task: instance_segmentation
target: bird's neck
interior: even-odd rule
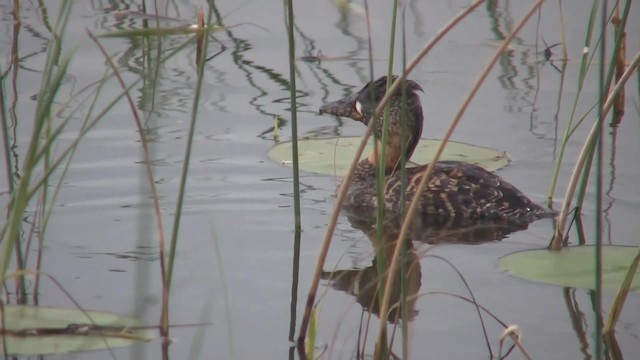
[[[388,141],[388,145],[385,150],[384,159],[384,165],[386,173],[391,173],[396,169],[400,169],[401,153],[401,149],[399,141]],[[366,158],[369,164],[376,168],[380,168],[382,156],[382,146],[380,140],[377,140],[374,151]],[[408,157],[405,161],[409,161]]]

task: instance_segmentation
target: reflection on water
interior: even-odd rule
[[[380,269],[388,269],[396,243],[396,234],[385,234],[384,241],[383,257],[376,253],[371,265],[363,268],[322,272],[322,278],[329,281],[330,286],[355,297],[357,302],[367,311],[375,315],[379,315]],[[400,263],[404,262],[405,272],[398,271],[391,290],[390,303],[390,312],[387,321],[394,323],[401,319],[409,320],[413,320],[419,312],[416,308],[416,303],[421,285],[421,263],[412,244],[408,241],[406,255]],[[373,244],[376,244],[375,229],[366,234]],[[406,312],[401,306],[403,295],[406,300]],[[404,285],[404,295],[401,289]]]
[[[434,220],[427,217],[419,217],[412,225],[399,264],[400,269],[396,273],[389,298],[390,303],[387,322],[398,325],[400,321],[416,321],[420,313],[417,303],[419,298],[429,291],[421,288],[423,279],[421,259],[413,243],[441,244],[480,244],[485,242],[498,241],[517,231],[527,229],[527,224],[510,224],[503,221],[495,222],[462,221],[454,219],[442,220]],[[346,217],[353,228],[359,230],[369,239],[375,253],[371,265],[344,270],[324,271],[321,275],[333,289],[352,295],[365,312],[380,316],[381,281],[386,280],[386,276],[400,233],[401,219],[394,217],[385,218],[382,228],[382,239],[377,238],[376,219],[369,214],[355,213],[345,209]],[[369,322],[361,320],[359,342],[366,342],[366,331],[374,331]],[[402,338],[415,338],[416,334],[404,333]],[[483,329],[485,325],[482,319],[482,315],[478,313]],[[409,327],[403,327],[406,331],[411,331]],[[472,302],[476,301],[471,293]],[[489,345],[489,352],[493,351]],[[507,326],[501,322],[502,326]]]
[[[485,242],[501,240],[514,232],[527,229],[529,225],[516,222],[498,221],[472,221],[453,217],[435,218],[425,215],[418,216],[412,221],[408,236],[410,240],[430,244],[451,244],[455,243],[472,244],[479,244]],[[359,213],[347,212],[347,218],[353,227],[367,233],[376,227],[376,218]],[[384,220],[384,231],[398,235],[402,221],[398,216],[390,216]]]
[[[397,274],[391,294],[391,312],[387,320],[393,323],[403,318],[400,304],[402,296],[401,289],[402,278],[407,282],[404,295],[406,300],[408,320],[412,320],[419,312],[415,307],[421,284],[421,264],[413,243],[417,242],[429,244],[480,244],[485,242],[498,241],[503,239],[513,232],[527,229],[528,224],[510,223],[503,221],[465,221],[453,218],[434,220],[428,217],[419,217],[412,222],[408,237],[405,260],[406,274]],[[365,234],[374,248],[378,248],[378,244],[383,244],[384,248],[381,252],[376,250],[372,265],[362,268],[322,272],[322,278],[330,281],[330,285],[337,290],[343,291],[355,297],[357,302],[367,311],[379,316],[379,269],[387,269],[400,233],[402,222],[400,218],[395,216],[390,216],[384,219],[382,230],[382,240],[377,240],[376,218],[370,214],[352,212],[345,209],[346,216],[351,226]]]
[[[535,57],[537,57],[534,49],[529,45],[519,36],[515,36],[510,46],[516,47],[518,50],[510,50],[506,51],[501,55],[498,67],[501,72],[497,79],[507,94],[506,101],[508,112],[531,112],[534,105],[532,99],[537,88],[534,82],[538,80]],[[514,25],[509,2],[505,2],[489,1],[486,7],[488,16],[492,24],[491,29],[496,40],[502,41],[512,32]],[[505,9],[500,9],[501,5]]]
[[[603,323],[602,314],[593,311],[597,308],[595,303],[596,299],[596,293],[592,290],[587,291],[586,301],[590,304],[586,307],[588,309],[586,313],[580,307],[580,295],[576,289],[572,288],[562,288],[562,296],[571,322],[571,326],[579,345],[580,352],[584,359],[591,359],[595,357],[595,349],[591,349],[592,346],[590,342],[593,330],[588,329],[589,323],[584,320],[587,318],[601,317],[600,322]],[[610,332],[603,335],[604,347],[603,353],[605,358],[615,360],[623,360],[625,357],[619,343],[615,332]],[[624,323],[623,318],[620,322]]]
[[[139,250],[133,251],[128,251],[120,253],[99,253],[85,252],[77,253],[76,256],[80,258],[90,259],[97,255],[104,255],[111,256],[117,259],[123,260],[138,261],[148,261],[153,262],[159,260],[159,252],[157,247],[151,247],[141,246]]]

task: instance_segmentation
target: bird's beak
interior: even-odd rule
[[[363,121],[363,115],[356,109],[355,103],[358,97],[358,93],[354,94],[336,101],[331,102],[321,106],[319,110],[319,114],[328,114],[337,116],[342,117],[346,117],[351,118],[357,121]]]

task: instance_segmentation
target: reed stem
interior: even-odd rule
[[[475,83],[470,93],[458,111],[444,137],[431,162],[423,174],[421,181],[415,193],[420,195],[424,190],[431,174],[448,141],[466,109],[493,67],[496,63],[515,35],[522,29],[529,19],[542,4],[545,0],[538,0],[517,25],[510,35],[506,37],[502,44],[483,72]],[[382,331],[382,327],[386,325],[388,314],[390,295],[397,267],[402,242],[398,241],[396,245],[387,276],[386,286],[383,299],[381,300],[380,313],[380,334]],[[403,223],[398,239],[402,239],[406,238],[411,222],[416,213],[421,196],[414,196],[407,212],[407,216]]]

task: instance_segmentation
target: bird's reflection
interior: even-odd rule
[[[500,220],[473,220],[457,217],[440,217],[429,215],[418,215],[412,222],[408,235],[410,240],[430,244],[454,243],[475,244],[503,239],[513,232],[527,229],[528,223],[524,222]],[[362,231],[366,234],[376,227],[376,219],[374,214],[345,210],[346,216],[352,227]],[[383,228],[385,232],[385,237],[390,241],[395,241],[402,225],[402,219],[398,216],[385,216]]]
[[[389,227],[385,224],[382,242],[384,248],[382,253],[377,252],[370,266],[363,268],[323,272],[322,278],[328,280],[333,288],[355,296],[357,302],[368,312],[379,315],[379,268],[388,269],[391,258],[393,254],[400,228],[396,226]],[[421,284],[421,266],[415,248],[411,242],[407,242],[405,261],[406,273],[399,272],[394,282],[390,299],[392,304],[388,318],[390,322],[394,322],[398,319],[402,319],[402,313],[406,314],[408,320],[414,319],[418,312],[415,305]],[[349,218],[353,227],[364,232],[373,244],[377,244],[375,226],[367,226],[365,221],[353,221]],[[404,277],[406,286],[405,290],[407,311],[403,312],[400,306],[402,294],[400,276]]]
[[[404,274],[398,271],[392,288],[390,313],[388,318],[391,323],[406,316],[407,320],[412,320],[418,313],[416,302],[421,285],[421,266],[419,257],[414,246],[414,242],[420,242],[430,244],[456,243],[461,244],[477,244],[504,239],[508,234],[527,228],[528,224],[512,223],[501,221],[476,221],[472,222],[454,218],[442,219],[430,217],[418,217],[412,223],[408,236],[405,260],[406,270]],[[368,237],[375,249],[377,243],[385,244],[382,252],[377,252],[371,265],[365,268],[331,271],[323,272],[322,278],[327,280],[333,288],[355,296],[357,302],[367,311],[379,316],[378,286],[379,282],[379,269],[388,269],[400,231],[402,223],[400,218],[396,216],[385,217],[383,227],[383,237],[381,242],[376,241],[376,218],[370,213],[358,213],[345,209],[344,213],[353,228],[361,231]],[[401,311],[401,278],[405,279],[406,312]],[[384,253],[384,259],[379,255]]]

